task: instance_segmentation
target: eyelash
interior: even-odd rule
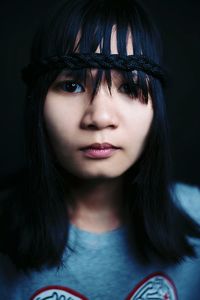
[[[59,82],[56,86],[56,88],[63,91],[67,93],[71,93],[73,94],[85,92],[85,89],[82,84],[79,83],[75,81],[67,80],[68,81]],[[133,96],[137,96],[137,85],[131,89],[130,85],[128,83],[124,83],[122,84],[121,84],[118,90],[120,92],[126,94],[130,96],[135,95]]]
[[[65,92],[72,93],[81,93],[85,91],[84,87],[79,83],[78,83],[75,81],[63,81],[65,82],[60,82],[57,84],[57,88]],[[77,89],[78,87],[78,91],[76,91]],[[65,88],[68,87],[67,89]],[[71,91],[70,89],[71,87]]]
[[[125,83],[121,85],[119,89],[120,91],[121,92],[126,94],[132,96],[132,95],[137,96],[137,93],[138,87],[135,83],[134,85],[131,89],[131,86],[127,83]]]

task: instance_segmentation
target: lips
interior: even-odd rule
[[[120,148],[113,145],[109,143],[96,143],[89,145],[80,149],[85,157],[89,158],[90,159],[103,159],[108,158],[114,155],[115,152],[119,151]]]
[[[117,147],[109,143],[101,143],[103,144],[99,143],[95,143],[90,145],[89,145],[85,147],[81,148],[81,150],[93,149],[100,150],[113,149],[117,149],[120,147]]]

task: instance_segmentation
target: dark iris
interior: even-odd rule
[[[84,89],[82,85],[75,82],[64,82],[61,87],[62,87],[62,88],[65,92],[74,93],[79,93],[84,91]]]
[[[130,84],[123,84],[122,86],[121,84],[120,90],[121,92],[135,97],[137,96],[137,87],[136,85],[130,86]]]
[[[129,84],[123,84],[121,88],[121,90],[122,92],[130,94],[131,93],[131,89]]]

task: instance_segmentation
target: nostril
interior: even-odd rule
[[[106,128],[114,128],[118,127],[118,119],[117,114],[115,110],[110,108],[109,109],[105,109],[105,106],[102,110],[102,107],[97,109],[98,108],[93,107],[85,111],[80,121],[80,125],[82,129],[94,130],[98,130]]]
[[[81,127],[82,129],[97,130],[98,128],[98,126],[94,123],[96,122],[81,122],[80,128]]]
[[[97,126],[93,124],[90,124],[86,126],[87,128],[93,130],[97,129]]]

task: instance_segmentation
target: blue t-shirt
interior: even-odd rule
[[[74,250],[65,252],[63,257],[64,265],[58,269],[54,268],[48,269],[44,268],[41,272],[33,272],[28,275],[17,271],[8,258],[4,256],[0,256],[0,299],[5,300],[76,300],[84,299],[95,300],[145,300],[149,299],[158,300],[200,300],[200,241],[193,239],[192,242],[196,247],[199,256],[196,258],[187,258],[181,264],[165,267],[159,264],[145,266],[140,264],[127,247],[127,236],[126,227],[121,227],[117,229],[100,234],[88,232],[71,225],[70,227],[68,245]],[[182,207],[196,220],[200,223],[200,189],[182,184],[177,184],[175,188],[175,193]]]

